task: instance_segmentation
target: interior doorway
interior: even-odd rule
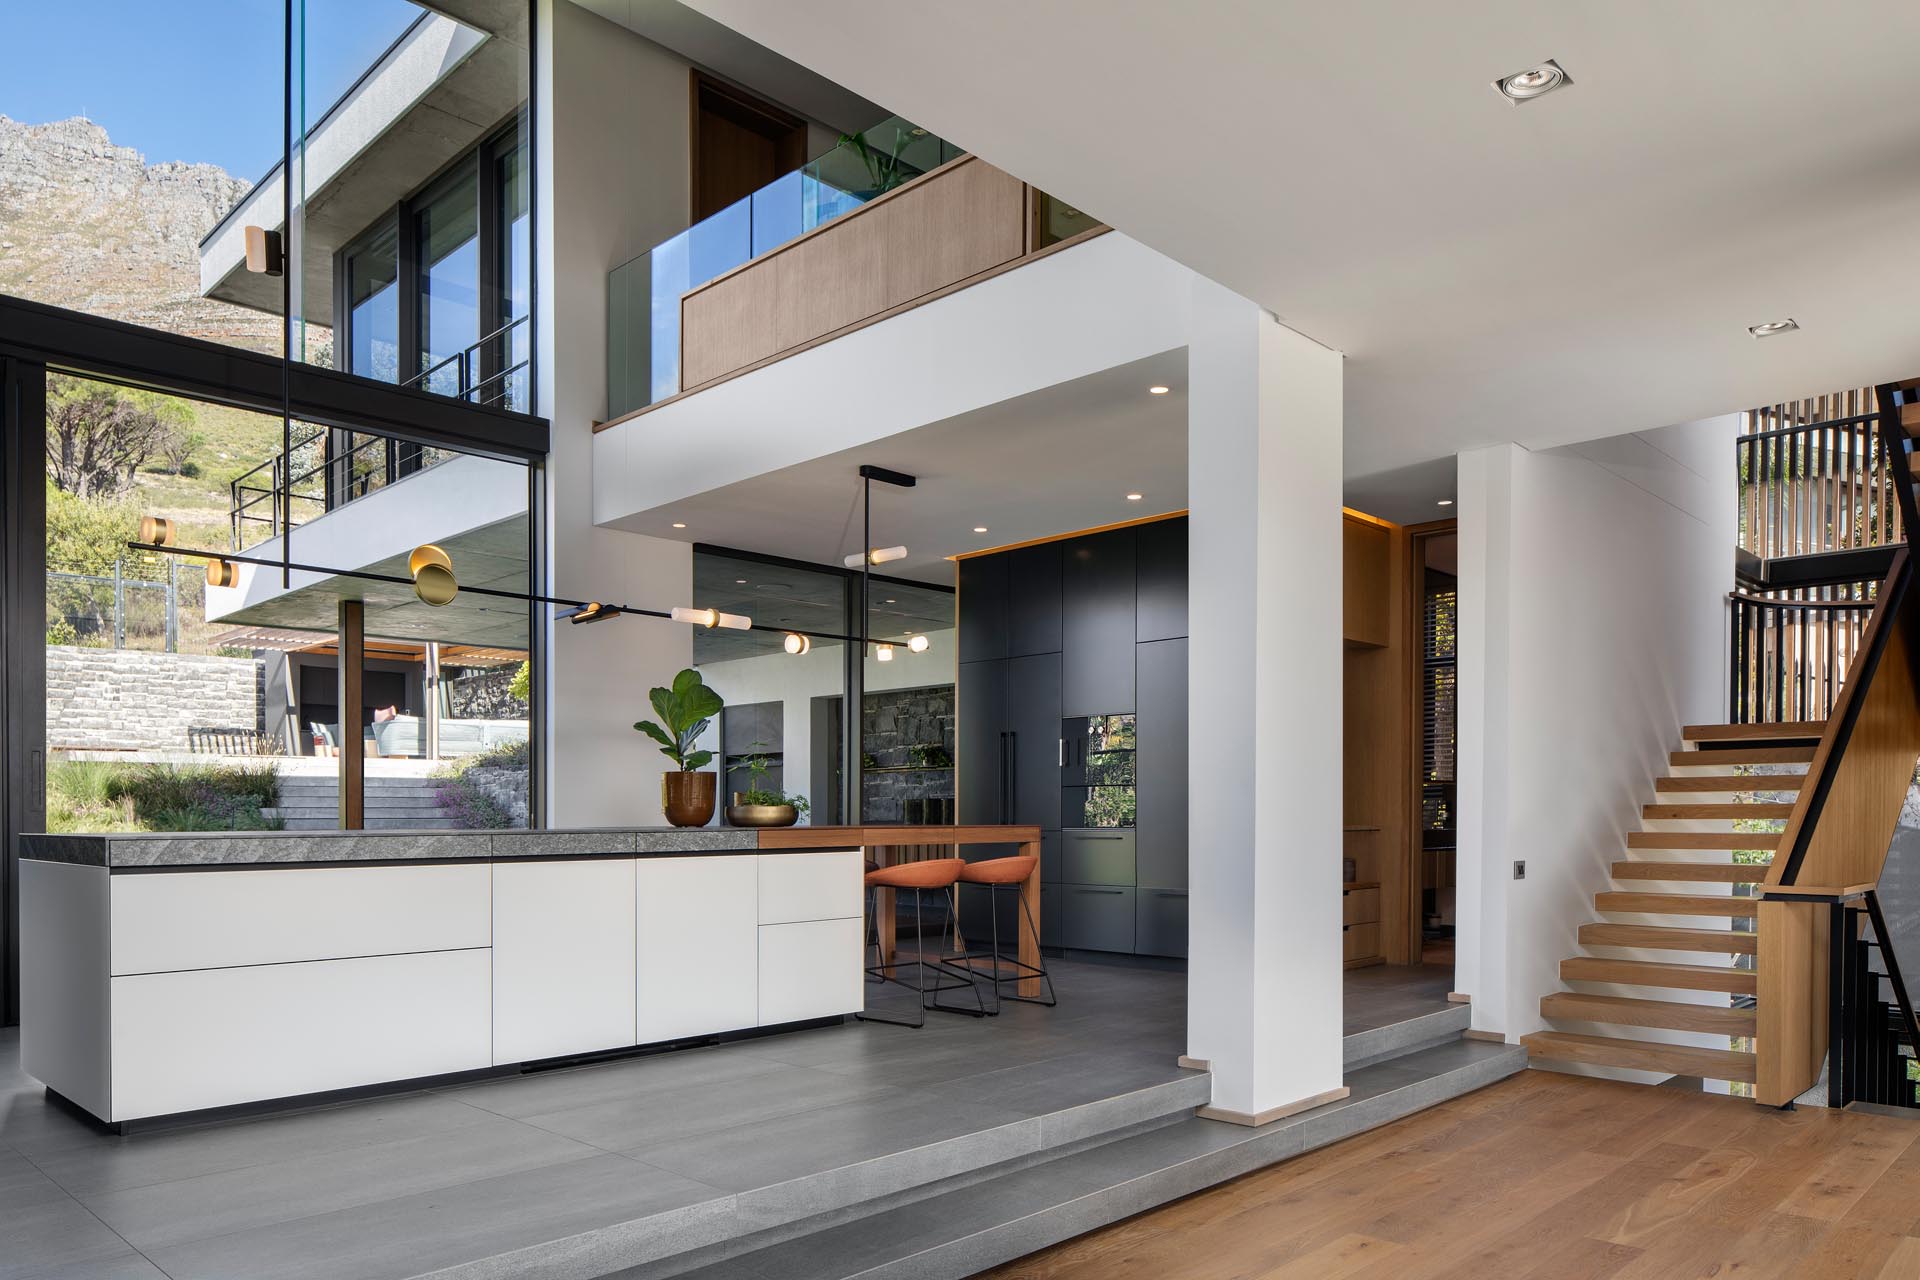
[[[1411,528],[1411,589],[1415,597],[1408,616],[1413,628],[1411,651],[1415,665],[1415,834],[1414,857],[1419,878],[1418,895],[1420,958],[1424,964],[1454,966],[1457,868],[1457,722],[1458,580],[1457,521],[1449,520]]]
[[[690,216],[694,223],[724,210],[779,177],[800,168],[807,160],[807,126],[805,120],[735,87],[696,70],[691,73]]]

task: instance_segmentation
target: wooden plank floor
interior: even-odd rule
[[[1920,1121],[1817,1109],[1777,1112],[1738,1099],[1533,1071],[1348,1141],[1250,1175],[985,1273],[994,1280],[1496,1280],[1688,1280],[1695,1277],[1791,1277],[1795,1280],[1920,1276]]]

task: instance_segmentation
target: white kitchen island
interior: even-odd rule
[[[20,867],[23,1066],[30,1076],[110,1124],[446,1076],[843,1016],[862,1009],[862,851],[843,847],[761,850],[756,830],[646,830],[578,832],[318,833],[25,837]]]

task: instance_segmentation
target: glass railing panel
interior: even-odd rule
[[[685,232],[663,243],[640,260],[642,272],[648,272],[648,322],[650,355],[645,404],[672,396],[679,391],[679,343],[680,297],[692,287],[690,257],[691,232]]]
[[[807,227],[803,220],[804,198],[804,172],[797,170],[785,175],[757,191],[751,198],[752,212],[752,255],[757,257],[799,236]]]
[[[691,287],[702,284],[743,264],[753,257],[753,198],[749,195],[690,228],[688,249]]]

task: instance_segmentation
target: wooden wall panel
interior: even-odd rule
[[[976,158],[965,156],[685,295],[682,300],[682,389],[692,389],[769,358],[819,340],[1019,259],[1025,251],[1025,189],[1018,180]]]
[[[1385,647],[1389,642],[1391,605],[1389,581],[1394,541],[1393,534],[1386,526],[1345,516],[1343,520],[1343,634],[1348,643]]]
[[[1415,695],[1409,659],[1413,638],[1408,581],[1412,543],[1403,528],[1345,519],[1349,540],[1358,529],[1369,573],[1379,577],[1369,593],[1377,596],[1377,619],[1369,623],[1381,640],[1377,646],[1348,645],[1344,655],[1343,743],[1345,854],[1357,862],[1356,879],[1380,883],[1380,950],[1389,964],[1417,962],[1419,865],[1415,856],[1411,784],[1416,766],[1410,706]]]
[[[1778,1107],[1794,1099],[1817,1082],[1828,1047],[1829,904],[1770,900],[1759,903],[1756,1012],[1756,1101]]]

